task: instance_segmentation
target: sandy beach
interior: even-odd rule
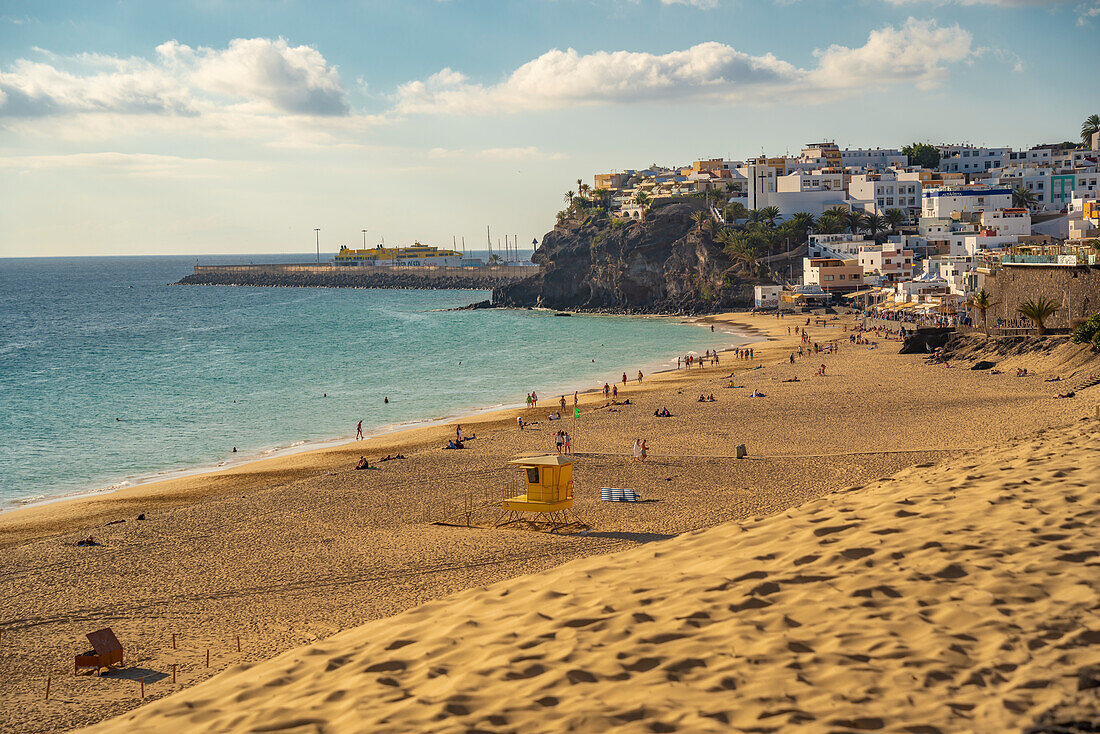
[[[6,731],[57,731],[98,722],[140,706],[139,679],[145,677],[146,701],[186,692],[110,725],[122,730],[239,730],[300,716],[300,731],[389,730],[698,730],[786,725],[799,717],[810,731],[844,730],[835,720],[882,719],[884,730],[998,730],[1064,698],[1090,647],[1017,644],[1023,663],[978,634],[1006,618],[1038,639],[1043,618],[1095,628],[1095,560],[1057,561],[1097,541],[1078,514],[1095,511],[1096,411],[1100,387],[1083,389],[1073,401],[1051,398],[1100,366],[1077,355],[1012,356],[1003,360],[1004,375],[929,365],[879,338],[877,348],[849,344],[846,319],[808,327],[813,342],[840,341],[840,352],[786,361],[798,340],[786,330],[804,320],[728,315],[718,318],[760,337],[753,363],[724,355],[720,366],[666,373],[624,389],[632,404],[605,408],[602,396],[584,395],[578,422],[547,422],[557,396],[543,395],[538,409],[521,411],[534,426],[517,431],[514,411],[462,422],[477,438],[463,451],[442,451],[454,426],[433,427],[0,515],[0,728]],[[431,524],[496,493],[510,472],[503,463],[518,454],[552,451],[558,425],[574,433],[578,487],[575,515],[592,527],[584,536]],[[103,677],[72,675],[72,656],[87,649],[83,634],[111,626],[127,649],[128,671]],[[1011,520],[1030,508],[1079,526],[1029,553],[1014,553],[1046,519]],[[964,669],[1014,693],[1013,706],[980,703],[958,678]],[[600,486],[632,486],[649,502],[634,505],[599,503]],[[948,589],[936,574],[954,563],[971,575]],[[644,465],[629,460],[632,441],[647,438],[652,456]],[[369,471],[354,471],[357,458],[404,454]],[[865,520],[826,538],[814,533],[849,516]],[[1051,490],[1039,499],[1022,492],[1029,483]],[[648,649],[666,636],[673,646],[667,654]],[[1008,673],[1033,665],[1049,677]],[[946,707],[944,685],[964,691]],[[740,702],[720,710],[707,695]],[[927,626],[909,640],[914,614]],[[748,445],[748,459],[734,458],[739,443]],[[783,690],[795,700],[764,702]],[[1028,366],[1030,377],[1015,378],[1015,366]],[[76,547],[89,534],[102,545]],[[636,682],[678,684],[649,690]],[[875,713],[859,703],[877,695]],[[1035,593],[1004,590],[1030,583]],[[798,574],[816,581],[790,585]]]

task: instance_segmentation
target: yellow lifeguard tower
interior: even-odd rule
[[[520,513],[537,513],[548,515],[551,524],[556,527],[569,525],[565,510],[573,506],[573,456],[543,455],[510,460],[509,464],[519,467],[519,475],[506,484],[503,492],[502,507],[505,512],[497,522],[497,527],[521,519]]]

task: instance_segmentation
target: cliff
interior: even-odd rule
[[[652,210],[644,221],[613,221],[604,216],[565,219],[545,236],[531,259],[543,267],[537,275],[494,289],[493,305],[519,307],[537,306],[567,310],[649,313],[704,313],[753,305],[753,285],[771,282],[753,267],[733,262],[705,231],[696,226],[691,216],[702,208],[700,203],[679,203]]]

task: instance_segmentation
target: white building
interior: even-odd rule
[[[979,212],[994,209],[1004,209],[1012,207],[1012,189],[1005,187],[994,187],[976,184],[924,189],[922,193],[922,217],[949,218],[953,212]]]
[[[757,285],[755,288],[755,307],[759,309],[765,309],[778,308],[779,304],[779,296],[783,289],[780,285]]]
[[[1029,236],[1031,232],[1031,216],[1026,208],[1008,208],[1008,209],[985,211],[981,212],[980,219],[981,231],[986,232],[992,232],[1000,236]]]
[[[857,258],[862,247],[873,246],[876,242],[867,239],[862,235],[846,233],[839,233],[835,234],[813,234],[808,237],[808,257],[813,258],[827,258],[848,259]]]
[[[1008,162],[1008,156],[1013,153],[1010,148],[990,148],[961,145],[941,145],[936,147],[940,150],[941,158],[938,168],[941,172],[955,173],[974,174],[1002,167]]]
[[[858,169],[866,171],[885,170],[896,167],[904,167],[908,165],[908,158],[900,150],[892,149],[860,149],[844,149],[840,151],[842,164],[846,168]]]
[[[922,185],[917,172],[905,172],[887,171],[882,173],[859,174],[851,176],[848,188],[850,198],[863,204],[865,210],[881,215],[890,209],[898,209],[910,216],[919,214],[921,207]]]
[[[830,191],[843,193],[845,188],[845,174],[838,172],[815,171],[813,172],[795,172],[776,178],[776,191],[786,193],[816,191]]]
[[[864,274],[872,274],[881,276],[889,282],[898,282],[912,278],[914,267],[913,251],[903,249],[892,243],[862,247],[859,252],[858,261],[863,270]]]

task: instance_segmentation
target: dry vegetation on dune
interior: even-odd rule
[[[237,666],[206,683],[92,729],[100,734],[197,730],[328,732],[621,731],[625,732],[778,731],[1003,732],[1042,722],[1100,721],[1100,646],[1100,474],[1100,422],[1085,418],[1068,428],[1046,431],[1033,441],[970,454],[941,466],[919,465],[870,484],[811,502],[773,517],[725,525],[607,556],[589,557],[543,573],[475,589],[354,629],[255,666]]]

